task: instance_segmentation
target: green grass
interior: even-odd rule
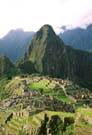
[[[76,116],[77,118],[79,114],[80,116],[78,120],[75,124],[75,127],[80,127],[85,129],[92,130],[92,123],[91,123],[89,123],[87,119],[84,118],[88,118],[90,121],[91,122],[92,120],[92,109],[90,108],[84,108],[86,109],[82,108],[78,108],[77,111],[78,115],[77,113]]]
[[[44,84],[40,83],[33,83],[28,86],[31,88],[37,90],[41,89],[48,90],[48,89]]]
[[[5,77],[1,78],[0,79],[0,101],[1,101],[9,97],[9,93],[8,92],[5,88],[6,84],[10,81]]]
[[[82,109],[84,108],[78,108],[77,111],[78,112],[81,114],[86,115],[87,117],[87,115],[92,117],[92,109],[90,108],[87,109],[87,108]]]
[[[49,111],[45,111],[46,114],[50,116],[54,115],[58,115],[62,117],[75,117],[75,114],[74,113],[66,112],[61,112]]]
[[[42,89],[43,93],[43,94],[55,97],[57,100],[68,103],[73,103],[74,101],[68,97],[66,96],[65,95],[64,91],[61,89],[60,88],[56,89],[53,87],[53,86],[52,84],[52,89],[48,87],[50,86],[47,87],[46,86],[46,81],[44,84],[43,81],[42,81],[38,83],[32,83],[28,85],[29,88],[35,90],[39,91],[40,90],[41,91]],[[51,84],[49,84],[50,85],[51,88]]]
[[[72,103],[75,102],[71,99],[65,96],[56,96],[56,100],[57,99],[64,102],[68,103]]]
[[[87,129],[92,129],[92,124],[87,124],[81,121],[78,121],[75,125],[75,127],[81,127]]]
[[[75,135],[74,130],[74,125],[73,124],[68,126],[67,126],[66,130],[63,134],[62,132],[62,135]]]

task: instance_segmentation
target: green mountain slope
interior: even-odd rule
[[[60,77],[62,76],[63,78],[67,76],[68,64],[68,60],[67,56],[66,49],[62,40],[56,35],[51,26],[47,25],[44,25],[36,34],[33,39],[25,56],[27,57],[24,59],[29,59],[34,65],[37,71],[46,75],[47,74],[53,76]]]
[[[38,73],[37,72],[35,68],[34,65],[31,61],[27,60],[19,60],[16,65],[17,67],[18,68],[19,68],[21,72],[26,74],[26,73],[30,74],[34,73]]]
[[[10,72],[11,72],[11,71],[14,67],[14,66],[10,60],[5,56],[0,56],[0,76],[4,76],[2,75],[7,74]]]
[[[35,35],[29,47],[27,52],[25,54],[24,62],[25,61],[27,60],[33,63],[36,70],[40,73],[45,75],[49,75],[54,77],[67,78],[68,78],[73,81],[82,84],[84,83],[84,86],[87,87],[92,88],[92,69],[91,71],[92,65],[92,54],[85,51],[82,51],[74,49],[71,47],[66,46],[60,38],[56,35],[51,26],[47,25],[44,25]],[[31,70],[30,68],[29,70]]]

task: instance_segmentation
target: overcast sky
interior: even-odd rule
[[[0,0],[0,37],[1,37],[6,34],[9,30],[18,28],[22,28],[27,31],[37,31],[41,26],[45,24],[49,24],[53,26],[54,28],[55,29],[62,26],[63,25],[82,26],[84,25],[92,22],[92,0]]]

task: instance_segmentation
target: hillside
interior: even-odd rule
[[[28,46],[34,34],[34,32],[25,32],[21,29],[16,29],[18,30],[11,30],[6,36],[1,39],[0,40],[0,55],[3,55],[9,57],[9,59],[13,62],[17,61],[18,60],[23,57],[24,54],[26,49],[27,49]]]
[[[66,44],[71,46],[77,49],[85,50],[88,51],[92,51],[92,24],[89,24],[86,28],[86,29],[81,28],[77,28],[68,30],[65,30],[65,32],[60,34],[61,35],[59,35],[62,40],[63,38],[63,40],[65,43]]]
[[[13,71],[17,70],[9,59],[10,58],[8,58],[5,56],[0,56],[0,77],[4,76],[5,75],[9,75],[14,74]]]
[[[92,88],[92,54],[85,51],[77,50],[65,45],[63,41],[55,34],[52,27],[48,25],[44,25],[35,35],[33,38],[31,43],[26,53],[25,52],[24,64],[26,60],[33,64],[37,72],[41,73],[39,74],[49,75],[53,77],[67,78],[75,82],[76,83],[78,83],[85,87]],[[32,69],[30,67],[28,71]],[[23,69],[23,65],[22,63],[22,67]]]
[[[21,135],[19,134],[26,135],[50,135],[48,134],[55,135],[71,135],[69,134],[76,135],[91,135],[92,129],[92,121],[91,123],[92,118],[91,113],[92,113],[92,109],[90,108],[92,105],[92,93],[87,89],[82,88],[79,86],[68,80],[64,80],[55,78],[47,77],[37,75],[25,76],[27,75],[23,75],[12,78],[12,80],[6,80],[5,78],[1,81],[0,82],[0,90],[1,89],[3,85],[1,85],[2,84],[4,84],[3,90],[2,92],[1,90],[0,93],[1,96],[3,92],[3,97],[4,98],[0,97],[0,134],[3,135],[11,134],[12,135]]]

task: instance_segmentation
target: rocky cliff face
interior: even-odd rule
[[[92,69],[91,71],[92,67],[92,54],[89,53],[85,51],[77,50],[74,49],[68,46],[66,46],[67,50],[67,54],[69,59],[68,58],[69,62],[69,70],[70,76],[69,78],[74,81],[79,83],[86,87],[91,88],[92,88],[92,82],[91,84],[92,80]]]

